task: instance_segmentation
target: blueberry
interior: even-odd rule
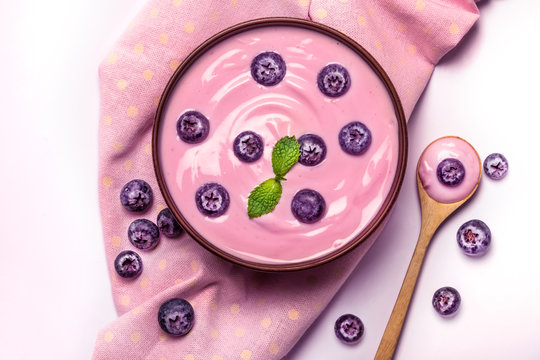
[[[317,83],[320,90],[324,95],[331,97],[338,97],[343,95],[349,90],[351,83],[350,76],[346,68],[339,64],[334,63],[326,66],[320,71],[317,77]]]
[[[114,266],[116,271],[121,277],[126,278],[133,278],[139,275],[142,271],[143,265],[141,257],[135,252],[130,250],[126,250],[119,253],[114,262]]]
[[[484,160],[483,167],[485,174],[490,178],[494,180],[499,180],[503,178],[507,174],[508,168],[508,162],[506,158],[502,154],[498,153],[492,153]]]
[[[480,220],[474,219],[463,224],[458,230],[456,236],[459,247],[468,255],[475,256],[484,254],[489,248],[491,241],[491,232],[488,226]]]
[[[193,144],[201,142],[205,140],[208,135],[210,127],[209,121],[206,116],[201,113],[197,111],[190,110],[183,113],[179,118],[176,125],[177,133],[180,139],[187,143]]]
[[[194,322],[194,309],[188,301],[180,298],[173,298],[163,303],[160,307],[158,313],[158,323],[162,330],[171,335],[180,336],[187,334],[193,326]]]
[[[178,237],[183,233],[183,229],[173,215],[169,208],[165,208],[158,213],[157,220],[157,225],[159,229],[162,234],[169,238],[174,238]]]
[[[313,166],[317,165],[323,161],[326,156],[327,148],[325,143],[322,138],[317,135],[311,134],[305,134],[298,138],[298,141],[300,145],[300,151],[301,153],[298,161],[303,165],[308,166]]]
[[[158,245],[159,241],[159,230],[157,226],[152,222],[146,219],[137,219],[130,224],[128,228],[128,237],[133,246],[139,249],[146,250],[152,249]]]
[[[260,159],[263,154],[264,144],[261,136],[254,132],[250,131],[244,131],[239,134],[235,139],[233,145],[233,150],[236,157],[241,161],[250,163]]]
[[[314,190],[308,189],[302,189],[296,193],[291,202],[291,210],[295,218],[300,222],[310,224],[319,221],[324,214],[326,207],[325,201],[321,194]]]
[[[256,82],[264,86],[272,86],[276,85],[283,80],[286,72],[286,64],[282,57],[278,54],[271,51],[258,54],[252,61],[251,66],[251,74]]]
[[[360,155],[367,151],[367,150],[371,144],[372,138],[370,130],[362,123],[358,121],[354,121],[349,123],[342,128],[339,133],[339,143],[343,151],[349,154],[354,155]]]
[[[344,314],[337,319],[335,323],[334,330],[337,337],[340,341],[346,344],[355,344],[359,342],[364,332],[364,327],[363,323],[360,318],[355,315],[351,314]]]
[[[198,210],[204,215],[211,217],[218,217],[225,213],[230,203],[229,193],[227,191],[223,186],[217,183],[207,183],[198,188],[195,196],[195,200]]]
[[[432,304],[434,308],[440,315],[445,316],[449,316],[454,314],[459,308],[461,302],[461,298],[459,292],[455,288],[451,287],[442,287],[435,292],[432,299]]]
[[[465,176],[465,169],[462,163],[458,159],[452,158],[446,158],[439,163],[437,167],[437,176],[439,181],[443,184],[451,187],[459,185],[463,180]]]
[[[138,179],[134,179],[125,184],[120,193],[120,199],[121,203],[127,211],[140,212],[146,210],[152,201],[153,197],[153,192],[149,184],[143,180]]]

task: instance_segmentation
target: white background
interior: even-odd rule
[[[510,173],[500,183],[484,178],[474,199],[440,228],[428,251],[395,359],[540,359],[539,325],[540,321],[540,238],[537,231],[540,197],[537,187],[540,177],[538,116],[540,68],[539,24],[540,2],[528,0],[487,0],[480,3],[481,19],[457,49],[441,60],[409,123],[409,168],[396,208],[383,234],[336,297],[287,358],[292,359],[373,359],[401,284],[418,235],[420,216],[414,172],[419,155],[427,144],[440,136],[459,135],[474,145],[482,158],[493,152],[502,152],[510,161]],[[0,0],[0,250],[0,359],[90,359],[97,331],[115,318],[104,255],[97,195],[97,144],[98,108],[97,66],[145,1],[141,0],[79,0],[21,1]],[[455,242],[455,232],[462,223],[476,217],[488,223],[493,233],[492,249],[483,258],[470,258],[461,253]],[[358,314],[367,328],[363,340],[352,348],[339,343],[333,334],[334,319],[346,312]],[[430,304],[434,290],[447,285],[457,288],[462,296],[462,306],[456,318],[441,319]]]

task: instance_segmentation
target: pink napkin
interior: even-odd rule
[[[152,251],[140,252],[144,265],[143,274],[134,280],[121,279],[114,270],[113,261],[120,251],[133,248],[126,236],[128,225],[137,218],[146,218],[155,222],[158,212],[166,206],[158,188],[153,169],[151,154],[151,131],[158,100],[166,83],[183,58],[201,42],[226,27],[253,18],[276,16],[297,17],[323,23],[344,32],[365,47],[385,68],[400,95],[406,116],[410,115],[438,60],[458,43],[479,17],[474,0],[334,0],[277,0],[273,1],[231,0],[150,0],[99,68],[101,95],[99,191],[105,247],[114,299],[119,317],[98,333],[93,359],[170,359],[192,360],[197,359],[279,359],[284,357],[326,306],[373,243],[374,237],[346,256],[316,269],[286,274],[271,274],[256,272],[230,264],[208,252],[185,234],[178,239],[161,238],[159,246]],[[157,310],[163,302],[174,297],[183,297],[192,303],[196,314],[196,323],[188,336],[176,338],[166,335],[157,324]],[[119,193],[124,184],[135,178],[145,179],[154,189],[154,200],[150,209],[142,214],[128,213],[119,203]]]

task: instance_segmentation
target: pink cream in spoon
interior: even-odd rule
[[[426,191],[430,197],[439,202],[444,203],[451,203],[456,202],[465,198],[472,192],[478,181],[481,169],[478,160],[478,156],[474,148],[466,141],[458,137],[452,136],[448,136],[436,140],[429,145],[425,150],[419,163],[419,176]],[[445,164],[446,160],[447,169],[442,170],[447,172],[447,176],[451,177],[456,176],[456,180],[447,180],[446,183],[437,170],[443,168]]]

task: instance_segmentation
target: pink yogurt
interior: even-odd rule
[[[267,264],[297,263],[321,257],[348,243],[374,218],[389,193],[396,172],[398,157],[398,124],[392,101],[383,83],[367,63],[346,45],[335,39],[311,30],[287,26],[274,26],[246,31],[220,42],[199,58],[178,81],[163,109],[158,149],[164,181],[178,209],[192,226],[209,241],[221,249],[244,260]],[[321,164],[310,168],[297,163],[285,177],[281,200],[272,213],[250,220],[247,214],[248,197],[252,189],[265,180],[272,177],[271,155],[274,144],[284,136],[300,136],[307,133],[321,135],[327,146],[327,157]],[[277,86],[265,87],[257,84],[250,75],[250,64],[255,55],[265,51],[277,51],[286,61],[287,70],[285,78]],[[290,209],[293,194],[304,188],[314,189],[324,197],[327,205],[324,217],[314,224],[303,224],[295,219]],[[218,182],[230,193],[230,206],[225,214],[216,218],[205,217],[197,209],[193,196],[201,185],[210,182]],[[325,65],[337,62],[346,67],[351,75],[351,87],[344,96],[337,98],[325,97],[317,88],[317,74]],[[188,109],[198,110],[206,115],[210,123],[210,131],[206,140],[198,144],[187,144],[177,138],[176,123],[179,116]],[[367,152],[359,156],[348,155],[339,147],[338,132],[346,124],[355,120],[362,121],[372,132],[372,143]],[[263,158],[249,164],[238,161],[231,148],[235,137],[244,130],[254,131],[263,137],[265,145]]]
[[[458,137],[443,137],[431,143],[425,150],[419,164],[419,175],[426,191],[431,198],[443,203],[452,203],[463,199],[471,193],[479,180],[480,172],[480,161],[474,148],[466,141]],[[436,172],[438,164],[446,158],[454,158],[459,160],[463,165],[465,169],[465,175],[461,183],[456,186],[452,187],[445,185],[439,181]]]

